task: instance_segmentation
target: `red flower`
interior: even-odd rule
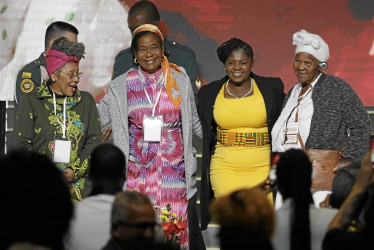
[[[176,226],[175,226],[173,221],[168,221],[170,222],[164,222],[162,226],[163,231],[165,235],[168,235],[174,233],[172,232],[176,230]]]
[[[174,213],[171,212],[172,208],[171,208],[170,204],[167,204],[166,209],[163,209],[159,210],[160,215],[160,219],[162,223],[162,229],[164,233],[165,238],[165,242],[175,247],[180,247],[181,242],[180,239],[181,233],[182,233],[186,232],[188,227],[186,222],[185,222],[182,217],[179,217],[179,219],[177,214],[173,212]],[[160,209],[158,206],[154,209]]]
[[[184,221],[178,221],[175,225],[177,229],[176,228],[176,233],[185,231],[188,227],[187,223]]]

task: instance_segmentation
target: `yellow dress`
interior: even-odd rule
[[[217,140],[216,149],[211,159],[210,174],[210,178],[215,197],[219,197],[241,188],[249,188],[254,186],[265,180],[269,174],[270,158],[270,144],[257,146],[251,146],[223,145]],[[213,113],[214,119],[217,124],[217,128],[226,132],[259,133],[268,132],[266,109],[262,95],[253,79],[254,86],[253,95],[242,99],[230,99],[224,98],[224,84],[222,87],[216,99]]]

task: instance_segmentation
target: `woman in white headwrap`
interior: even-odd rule
[[[325,41],[318,35],[309,33],[303,29],[293,35],[293,45],[296,45],[295,56],[293,66],[296,77],[298,81],[293,88],[289,91],[284,100],[282,113],[275,124],[272,131],[272,150],[276,152],[283,152],[291,148],[297,148],[301,149],[300,138],[306,149],[340,150],[344,139],[343,153],[347,161],[361,160],[369,148],[370,136],[370,121],[367,113],[360,99],[350,85],[343,80],[335,76],[322,73],[322,70],[327,69],[327,61],[329,57],[329,48]]]
[[[278,152],[283,152],[288,149],[293,148],[301,148],[299,137],[294,135],[297,128],[306,149],[321,149],[340,150],[343,139],[345,138],[343,153],[348,161],[361,160],[369,148],[370,136],[370,121],[367,113],[360,99],[350,85],[343,80],[335,76],[322,73],[322,70],[327,69],[327,61],[329,57],[329,47],[321,37],[317,35],[309,33],[303,29],[293,35],[293,44],[296,45],[295,56],[293,66],[296,77],[298,81],[294,87],[289,91],[284,100],[282,113],[275,124],[272,131],[272,150]],[[287,128],[294,131],[286,133]]]
[[[361,160],[369,149],[370,139],[370,121],[367,113],[360,99],[348,83],[338,77],[322,73],[327,67],[327,61],[329,57],[329,48],[325,41],[319,36],[308,32],[303,29],[293,35],[293,45],[296,45],[295,55],[293,66],[296,77],[298,81],[295,85],[287,94],[284,100],[282,112],[272,130],[272,151],[277,152],[284,152],[291,148],[302,149],[302,142],[306,149],[340,150],[344,139],[343,153],[348,161]],[[279,211],[285,214],[292,210],[292,216],[303,223],[295,226],[299,229],[291,233],[296,233],[298,240],[291,240],[295,238],[291,236],[290,249],[321,249],[320,244],[314,244],[322,240],[317,237],[322,225],[313,223],[313,214],[317,213],[309,211],[311,201],[309,195],[305,192],[306,176],[295,175],[294,171],[288,167],[289,175],[284,173],[283,177],[293,178],[287,182],[292,184],[287,192],[283,206]],[[314,200],[323,200],[328,191],[319,192],[315,188],[313,196]],[[285,237],[281,238],[279,229],[275,235],[274,241],[287,239]],[[278,216],[277,223],[290,223],[289,220]],[[280,204],[280,195],[277,195],[276,208]],[[298,164],[299,168],[311,168],[307,165]],[[296,157],[295,150],[291,155],[289,150],[288,157]],[[331,214],[324,213],[325,218],[331,218]],[[305,169],[305,173],[309,172]]]

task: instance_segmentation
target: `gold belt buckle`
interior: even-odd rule
[[[236,134],[235,132],[227,132],[227,144],[229,145],[233,145],[235,144]]]

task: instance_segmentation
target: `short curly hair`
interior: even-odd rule
[[[245,54],[250,58],[253,59],[254,56],[253,53],[252,47],[247,43],[237,38],[231,38],[231,39],[221,44],[217,49],[217,54],[220,61],[224,64],[232,52],[237,50],[242,49]]]
[[[59,51],[64,53],[69,56],[74,56],[78,58],[78,60],[81,60],[83,58],[84,58],[85,51],[85,47],[83,43],[77,43],[69,41],[66,37],[60,37],[54,41],[51,47],[51,49]]]

